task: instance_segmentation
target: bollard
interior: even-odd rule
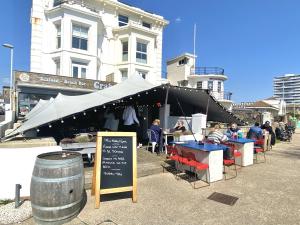
[[[20,189],[23,187],[19,184],[16,184],[15,191],[15,208],[17,208],[21,205],[20,196]]]

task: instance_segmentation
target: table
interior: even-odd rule
[[[183,151],[189,151],[194,153],[197,161],[204,163],[209,165],[210,180],[207,182],[213,182],[218,181],[223,179],[223,151],[227,149],[227,146],[222,145],[210,144],[206,143],[202,144],[198,144],[197,142],[193,141],[188,141],[183,143],[175,142],[174,143],[175,145],[178,150],[179,154]],[[198,176],[202,180],[206,180],[205,171],[199,171]],[[183,169],[189,171],[191,167],[184,165],[183,164]],[[178,162],[176,165],[178,169],[179,167]]]
[[[82,154],[87,154],[88,156],[89,163],[91,163],[92,159],[92,154],[96,152],[96,142],[87,142],[85,143],[71,143],[63,144],[61,143],[60,145],[64,151],[74,151],[78,152]]]
[[[165,150],[165,154],[167,154],[167,149],[168,141],[168,137],[173,137],[173,141],[174,139],[174,133],[163,132],[164,140],[165,144],[164,142]]]
[[[242,156],[236,158],[236,164],[242,166],[246,166],[253,165],[253,164],[254,144],[255,140],[243,138],[239,138],[235,139],[229,138],[228,142],[233,143],[241,153]]]

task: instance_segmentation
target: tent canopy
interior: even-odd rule
[[[204,113],[208,112],[208,120],[222,122],[226,123],[235,122],[239,124],[244,124],[241,120],[230,112],[219,103],[205,90],[200,90],[188,88],[171,86],[169,84],[159,85],[155,85],[148,82],[140,76],[131,76],[130,78],[123,82],[108,88],[88,94],[76,96],[69,96],[58,94],[55,99],[44,102],[42,102],[35,107],[22,125],[11,133],[6,136],[8,137],[13,136],[26,131],[37,128],[73,115],[95,109],[100,106],[112,104],[132,104],[138,102],[140,104],[153,104],[159,102],[164,104],[167,88],[169,91],[168,105],[170,104],[182,115],[176,106],[178,106],[178,102],[182,104],[186,114],[195,113]]]

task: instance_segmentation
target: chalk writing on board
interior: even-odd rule
[[[110,187],[127,186],[131,186],[132,184],[132,138],[128,137],[115,137],[111,136],[109,137],[103,137],[102,146],[102,152],[101,175],[101,186],[105,187],[109,186]]]

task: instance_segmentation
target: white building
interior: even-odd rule
[[[31,44],[31,53],[30,68],[31,72],[43,73],[98,80],[120,82],[124,79],[133,74],[139,74],[151,82],[158,82],[161,78],[163,29],[169,23],[162,16],[156,15],[114,0],[33,0],[31,20],[32,27]]]
[[[213,96],[223,105],[230,110],[232,109],[232,104],[231,97],[232,93],[224,91],[224,83],[227,79],[227,75],[224,75],[224,71],[222,68],[214,67],[195,67],[195,57],[193,54],[185,53],[177,57],[167,61],[167,77],[171,84],[174,85],[184,86],[192,88],[204,89],[208,89]]]
[[[299,104],[300,102],[300,75],[292,74],[287,74],[282,76],[276,77],[273,80],[274,96],[278,98],[282,99],[288,104]]]

